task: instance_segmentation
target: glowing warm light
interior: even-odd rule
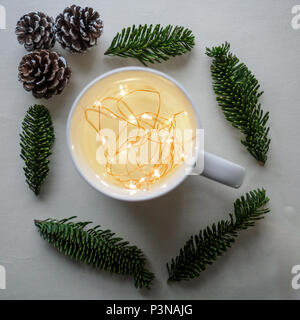
[[[144,113],[142,116],[143,119],[147,119],[152,120],[153,118],[151,115]]]
[[[160,132],[169,132],[176,131],[176,117],[189,114],[183,111],[165,117],[161,115],[161,96],[159,91],[147,89],[142,89],[130,91],[125,91],[122,85],[120,85],[120,92],[121,98],[115,97],[106,97],[94,103],[94,107],[86,108],[84,113],[86,121],[98,134],[102,128],[101,125],[103,117],[114,119],[125,123],[125,130],[129,125],[142,130],[146,133],[142,136],[137,136],[134,141],[128,138],[120,146],[118,143],[114,153],[107,156],[107,162],[105,166],[105,173],[116,181],[118,184],[134,193],[138,190],[147,190],[160,179],[165,177],[179,164],[175,161],[176,155],[175,149],[175,144],[180,146],[180,150],[184,150],[183,143],[175,142],[173,138],[163,139],[160,138]],[[135,163],[137,164],[128,163],[124,164],[124,169],[120,170],[120,167],[116,166],[117,160],[123,152],[127,152],[133,145],[139,154],[143,149],[145,142],[149,142],[155,146],[154,154],[158,155],[157,163],[163,163],[163,151],[166,147],[171,150],[168,160],[168,164],[145,164]],[[154,112],[145,112],[141,114],[136,114],[128,103],[123,98],[141,91],[145,94],[154,94],[158,96],[157,110]],[[98,124],[90,120],[88,115],[93,112],[97,114]],[[114,107],[108,107],[105,102],[106,100],[114,101]],[[156,130],[158,138],[153,139],[151,135],[151,130]],[[107,141],[106,138],[102,136],[101,140],[104,145]],[[182,153],[182,157],[186,156]]]
[[[120,94],[121,96],[125,96],[126,94],[126,90],[125,92],[124,87],[121,83],[120,88]]]
[[[138,188],[137,187],[134,183],[131,183],[127,186],[129,186],[129,188],[134,190]]]
[[[101,137],[102,144],[104,145],[107,141],[106,137]]]
[[[160,178],[158,177],[160,177],[160,173],[158,169],[155,169],[154,172],[153,176]]]
[[[129,118],[130,122],[134,124],[138,122],[137,121],[135,117],[134,116],[130,116]]]

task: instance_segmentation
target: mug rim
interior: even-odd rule
[[[71,144],[71,137],[70,130],[72,118],[80,100],[92,86],[106,78],[114,74],[122,72],[131,71],[142,71],[152,73],[162,77],[168,80],[174,84],[183,93],[190,103],[192,107],[196,117],[197,125],[198,129],[202,129],[202,126],[200,118],[199,112],[193,100],[190,96],[186,89],[175,79],[168,75],[160,71],[151,68],[130,66],[128,67],[123,67],[114,69],[104,73],[93,80],[86,85],[81,91],[73,103],[68,116],[66,130],[66,135],[68,148],[73,164],[80,175],[87,183],[99,192],[111,198],[115,199],[129,202],[133,202],[144,201],[154,199],[162,196],[168,193],[173,190],[182,183],[193,170],[193,166],[189,166],[186,172],[181,176],[173,183],[169,186],[164,189],[159,189],[159,192],[154,193],[150,193],[145,192],[143,196],[136,197],[133,195],[130,196],[121,194],[117,195],[113,193],[110,193],[102,189],[96,184],[88,179],[79,166],[72,151]],[[196,149],[197,154],[195,158],[196,160],[199,155],[199,145]]]

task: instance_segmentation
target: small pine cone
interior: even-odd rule
[[[56,34],[56,39],[61,45],[65,49],[73,53],[84,53],[90,48],[97,44],[97,39],[101,36],[103,29],[103,23],[100,17],[99,13],[88,7],[83,8],[79,6],[73,5],[71,7],[67,7],[62,13],[57,16],[55,24]]]
[[[57,95],[61,93],[69,82],[71,75],[71,70],[68,66],[66,60],[60,55],[58,53],[47,50],[38,50],[26,55],[22,59],[19,66],[19,79],[23,84],[24,89],[27,91],[32,91],[33,96],[37,98],[43,98],[48,99],[55,95]]]
[[[27,51],[33,51],[39,49],[50,49],[54,47],[55,41],[55,34],[54,19],[48,16],[41,12],[31,12],[31,13],[24,15],[18,22],[15,30],[19,43],[23,45]]]

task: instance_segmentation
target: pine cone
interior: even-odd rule
[[[61,45],[65,49],[71,52],[76,53],[84,53],[90,48],[97,44],[97,39],[101,36],[103,29],[103,23],[100,17],[99,13],[88,7],[84,8],[79,6],[73,5],[71,7],[67,7],[63,12],[57,16],[55,24],[56,34],[56,39]]]
[[[48,16],[41,12],[31,12],[31,13],[24,15],[18,22],[15,30],[19,43],[23,45],[27,51],[31,51],[39,49],[50,49],[54,47],[55,41],[55,34],[54,19]]]
[[[19,79],[23,84],[24,89],[27,91],[32,91],[34,97],[48,99],[55,95],[57,95],[61,93],[69,82],[71,75],[71,71],[67,64],[66,60],[60,55],[58,53],[47,50],[38,50],[24,56],[21,61],[18,69],[19,71]]]

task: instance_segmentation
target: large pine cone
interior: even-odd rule
[[[99,13],[88,7],[84,8],[79,6],[73,5],[71,7],[67,7],[63,12],[57,16],[55,24],[56,34],[56,38],[63,48],[71,52],[76,53],[84,53],[90,48],[97,44],[97,39],[101,36],[103,29],[103,23],[100,17]]]
[[[48,16],[41,12],[31,12],[31,13],[24,15],[18,22],[15,30],[19,43],[23,45],[27,51],[31,51],[39,49],[50,49],[54,47],[55,41],[55,34],[54,19]]]
[[[57,95],[61,93],[69,82],[71,75],[71,71],[67,64],[66,60],[60,55],[58,53],[47,50],[38,50],[23,57],[18,68],[19,72],[19,79],[23,84],[25,91],[32,91],[34,97],[48,99],[55,95]]]

